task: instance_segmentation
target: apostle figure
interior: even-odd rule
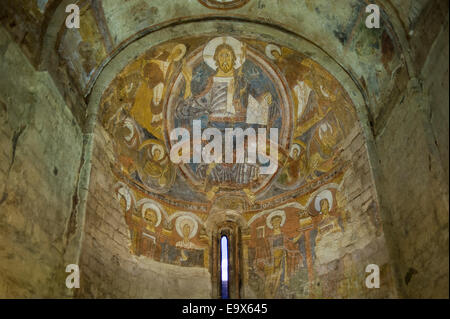
[[[159,261],[161,257],[161,251],[162,251],[160,242],[161,232],[160,226],[162,218],[160,210],[154,203],[145,202],[142,206],[141,210],[142,210],[143,223],[140,249],[140,253],[155,260]]]
[[[274,231],[272,233],[267,239],[271,257],[269,263],[265,265],[264,269],[265,281],[265,285],[264,289],[266,298],[277,298],[281,297],[283,288],[287,283],[286,269],[287,265],[286,261],[286,257],[285,239],[281,229],[286,219],[284,211],[273,211],[267,218],[267,226]]]
[[[201,250],[201,248],[190,240],[197,234],[198,228],[198,224],[192,217],[188,216],[180,216],[176,221],[176,229],[180,237],[183,239],[177,242],[175,247],[180,248],[180,261],[182,265],[188,262],[190,256],[195,257],[193,256],[197,254],[192,250]]]
[[[343,228],[339,224],[339,216],[336,216],[336,207],[333,194],[330,190],[324,190],[317,195],[314,201],[314,206],[317,212],[319,213],[318,218],[318,225],[317,223],[318,234],[316,240],[317,242],[321,240],[326,234],[333,233],[343,231]]]

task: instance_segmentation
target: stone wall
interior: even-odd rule
[[[37,72],[7,33],[2,27],[0,31],[0,118],[0,298],[70,297],[73,293],[65,287],[65,266],[77,262],[79,228],[76,222],[77,184],[83,144],[82,134],[71,113],[56,89],[49,75],[45,72]]]
[[[428,55],[421,73],[422,80],[411,79],[408,88],[400,97],[398,101],[393,101],[395,106],[381,133],[376,136],[376,146],[379,159],[381,179],[377,187],[381,198],[383,214],[389,235],[389,241],[392,251],[392,257],[396,263],[398,284],[404,297],[415,298],[448,298],[449,269],[448,248],[448,224],[448,125],[449,121],[448,76],[448,14],[447,20],[438,35]]]
[[[86,215],[85,232],[80,262],[81,280],[81,288],[76,297],[84,298],[209,298],[211,293],[211,280],[207,268],[191,267],[182,267],[154,261],[144,256],[133,255],[130,250],[131,245],[130,232],[125,220],[125,214],[116,198],[114,187],[116,182],[110,168],[108,156],[111,156],[112,145],[106,132],[98,126],[95,130],[92,160],[91,180],[87,205]]]
[[[449,51],[449,41],[448,43],[449,30],[448,19],[447,22],[440,31],[430,51],[426,62],[422,70],[421,78],[424,79],[423,83],[423,87],[426,93],[429,97],[429,101],[428,118],[431,125],[435,141],[434,142],[439,153],[443,169],[446,176],[447,181],[449,177],[449,89],[449,67],[448,63]]]

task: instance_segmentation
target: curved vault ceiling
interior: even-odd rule
[[[285,2],[280,7],[276,1],[252,1],[235,10],[213,10],[203,5],[198,1],[190,1],[188,6],[181,1],[149,1],[134,0],[118,5],[116,1],[102,1],[103,7],[85,5],[82,10],[82,25],[79,31],[69,30],[62,28],[56,43],[60,54],[70,65],[72,74],[84,95],[88,95],[102,67],[124,46],[147,33],[186,22],[202,20],[212,20],[220,22],[220,18],[228,18],[219,26],[222,32],[232,31],[235,25],[246,21],[271,25],[284,29],[306,39],[325,51],[340,64],[344,66],[360,84],[364,91],[367,87],[373,88],[367,94],[375,115],[378,111],[375,106],[379,105],[394,84],[397,72],[402,69],[406,70],[397,36],[392,29],[391,23],[384,14],[383,28],[374,31],[365,28],[365,2],[360,0],[346,1],[330,6],[328,1],[294,1],[290,4]]]
[[[148,33],[186,22],[210,19],[216,21],[224,20],[221,25],[222,31],[232,30],[234,24],[244,21],[274,26],[306,39],[321,49],[346,70],[357,84],[368,105],[370,121],[374,121],[383,112],[381,106],[395,88],[396,78],[403,76],[414,75],[414,68],[408,58],[408,37],[414,30],[420,13],[430,1],[426,0],[414,1],[375,1],[382,8],[382,21],[380,30],[368,30],[364,25],[366,0],[335,1],[331,6],[327,0],[305,1],[286,0],[281,6],[277,1],[234,1],[194,0],[187,2],[183,0],[132,0],[120,3],[113,0],[93,1],[76,1],[82,8],[81,29],[68,31],[64,26],[66,5],[73,2],[68,0],[30,0],[24,2],[10,1],[0,8],[7,20],[5,24],[20,43],[35,64],[53,70],[66,81],[74,81],[75,88],[88,98],[94,84],[103,67],[126,46]],[[62,74],[68,70],[69,78]],[[58,53],[55,57],[55,48]]]

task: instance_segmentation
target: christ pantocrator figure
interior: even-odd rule
[[[209,77],[205,89],[201,92],[193,95],[191,91],[192,70],[184,61],[182,71],[185,81],[185,91],[177,106],[176,117],[190,122],[203,116],[208,116],[208,126],[223,127],[222,123],[227,123],[229,128],[238,127],[244,128],[253,126],[266,127],[271,125],[271,121],[277,116],[277,107],[270,92],[251,84],[244,73],[243,68],[246,57],[246,48],[244,44],[231,37],[219,37],[211,40],[206,46],[203,52],[203,60],[211,68],[215,70],[215,74]],[[213,164],[200,163],[196,170],[196,175],[203,180],[205,190],[209,190],[208,197],[212,197],[219,185],[229,185],[240,186],[252,202],[253,196],[250,186],[257,181],[259,176],[259,165],[255,163]]]
[[[191,88],[192,70],[184,63],[182,71],[185,79],[186,85],[184,99],[177,107],[177,118],[197,118],[202,115],[208,115],[210,121],[223,122],[244,122],[248,124],[252,124],[267,125],[270,117],[270,111],[272,104],[272,96],[270,92],[266,92],[255,98],[249,91],[248,84],[242,78],[242,66],[245,60],[246,52],[245,45],[233,38],[229,37],[223,37],[211,40],[205,48],[203,55],[204,61],[212,68],[216,70],[216,74],[210,78],[205,90],[196,96],[192,96]],[[243,107],[242,103],[247,104]]]

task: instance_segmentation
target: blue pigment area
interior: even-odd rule
[[[228,299],[229,297],[228,282],[229,275],[228,277],[228,239],[226,236],[222,236],[221,241],[221,295],[222,299]]]

